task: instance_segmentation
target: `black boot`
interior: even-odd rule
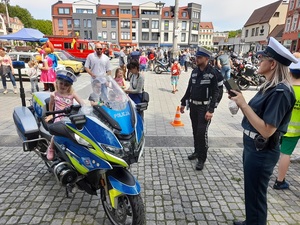
[[[194,154],[188,155],[188,159],[190,160],[194,160],[194,159],[198,158],[198,154],[196,152],[192,153]]]
[[[202,160],[198,160],[197,164],[196,165],[196,170],[200,170],[199,171],[203,170],[204,166],[204,164]]]

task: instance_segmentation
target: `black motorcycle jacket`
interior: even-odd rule
[[[213,114],[215,108],[219,93],[218,83],[217,76],[218,71],[211,66],[212,65],[207,65],[207,67],[202,72],[199,68],[199,67],[193,70],[191,76],[189,80],[188,86],[186,91],[185,94],[181,100],[181,104],[182,106],[186,106],[186,101],[192,102],[193,100],[196,101],[209,101],[208,107],[208,111]]]

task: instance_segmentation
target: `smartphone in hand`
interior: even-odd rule
[[[235,79],[230,78],[230,79],[224,81],[224,84],[230,96],[233,97],[237,95],[231,91],[229,90],[234,90],[240,92],[241,92],[239,88],[234,80]]]

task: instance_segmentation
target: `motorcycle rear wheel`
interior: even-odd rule
[[[159,66],[157,66],[154,68],[154,72],[157,74],[161,74],[163,71],[162,72],[163,69]]]
[[[106,214],[113,225],[144,225],[145,223],[145,214],[144,205],[142,199],[140,195],[123,195],[119,197],[117,209],[114,209],[111,205],[109,201],[107,201],[107,197],[104,190],[101,190],[101,200]]]
[[[237,79],[236,83],[240,89],[241,90],[245,90],[249,88],[250,86],[250,85],[249,81],[248,81],[242,77],[241,77]]]

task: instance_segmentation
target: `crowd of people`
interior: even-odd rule
[[[279,160],[278,176],[273,186],[274,189],[287,189],[289,185],[285,178],[289,165],[290,156],[297,145],[300,135],[300,118],[299,114],[300,88],[300,53],[293,55],[277,41],[271,37],[267,48],[263,51],[257,53],[259,67],[258,72],[266,77],[266,82],[262,85],[257,93],[248,104],[245,100],[242,93],[236,90],[228,91],[228,98],[235,102],[244,115],[242,123],[244,148],[243,153],[244,184],[246,217],[246,221],[236,221],[233,225],[267,225],[267,188],[276,164]],[[185,109],[189,108],[194,142],[194,151],[186,157],[190,160],[197,159],[195,170],[203,170],[207,159],[208,147],[208,128],[217,107],[223,96],[223,81],[229,79],[232,62],[229,55],[222,51],[214,58],[211,52],[204,48],[200,48],[195,52],[186,49],[179,52],[171,63],[171,51],[164,51],[160,48],[143,51],[135,48],[131,51],[123,47],[120,52],[119,65],[113,77],[122,90],[137,104],[142,101],[142,94],[144,90],[145,74],[146,69],[153,70],[154,60],[166,60],[170,62],[170,69],[172,93],[177,93],[178,79],[181,73],[188,71],[189,61],[193,55],[196,59],[196,68],[192,70],[186,91],[181,100],[180,112],[184,113]],[[44,91],[51,90],[49,110],[58,110],[70,105],[75,100],[80,104],[85,104],[71,87],[76,80],[75,75],[67,71],[55,71],[56,63],[52,55],[53,50],[50,43],[44,40],[43,47],[39,50],[40,56],[36,61],[30,61],[28,73],[30,79],[32,92],[39,91],[37,83],[37,72],[39,68],[42,72],[40,80],[44,85]],[[99,98],[99,93],[106,92],[107,81],[106,76],[112,76],[111,60],[103,53],[103,47],[100,43],[96,43],[94,53],[90,53],[86,59],[85,70],[90,75],[93,92],[89,98],[91,105],[103,105],[103,99]],[[5,74],[9,75],[16,94],[16,84],[13,78],[13,69],[11,59],[5,53],[4,49],[0,49],[1,75]],[[47,159],[52,160],[54,156],[53,142],[51,142],[47,152]],[[4,94],[8,93],[5,79],[2,79]],[[129,81],[128,88],[125,81]],[[45,120],[52,120],[51,116]]]

